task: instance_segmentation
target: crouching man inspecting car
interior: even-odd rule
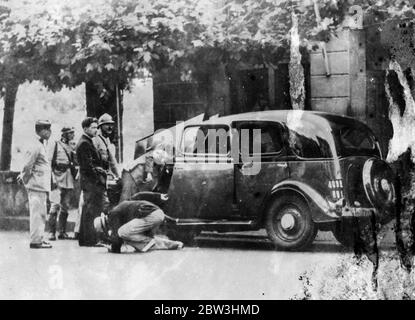
[[[157,229],[163,222],[166,217],[163,211],[156,205],[148,201],[142,200],[128,200],[120,203],[110,211],[108,215],[103,214],[99,217],[95,218],[94,223],[95,230],[105,238],[111,245],[110,252],[121,253],[121,247],[123,243],[130,245],[140,252],[146,252],[151,249],[153,250],[170,249],[182,249],[183,243],[179,241],[173,241],[163,237],[153,235]]]

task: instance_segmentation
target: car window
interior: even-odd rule
[[[230,145],[229,128],[226,126],[214,126],[210,125],[208,126],[194,126],[188,127],[184,130],[182,142],[182,149],[184,154],[196,156],[197,155],[227,155],[230,150]]]
[[[332,124],[333,130],[338,146],[338,156],[369,155],[380,156],[380,151],[373,135],[367,128],[362,125],[354,124],[345,125],[337,124]]]
[[[300,134],[300,133],[293,130],[289,130],[289,138],[288,140],[290,148],[295,154],[302,158],[307,158],[311,159],[320,158],[331,158],[332,154],[330,150],[329,144],[326,140],[321,137],[316,136],[312,137]]]
[[[275,157],[281,153],[283,146],[281,132],[281,125],[274,122],[257,122],[242,123],[238,123],[237,126],[240,139],[240,150],[244,150],[242,144],[246,143],[247,144],[249,156],[258,155],[261,157],[262,161],[272,161]]]
[[[349,128],[343,128],[345,129],[340,130],[340,140],[344,147],[349,148],[351,147],[356,148],[360,148],[371,149],[375,148],[375,145],[373,141],[367,134],[368,133],[361,130]]]
[[[288,137],[288,144],[292,153],[301,158],[308,159],[326,159],[333,158],[334,142],[332,136],[331,131],[329,126],[314,124],[316,123],[305,121],[296,121],[291,123],[287,123]]]

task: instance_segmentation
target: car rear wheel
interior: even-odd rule
[[[267,211],[265,225],[268,236],[277,248],[277,249],[290,250],[299,250],[304,249],[310,245],[314,240],[318,230],[316,225],[312,220],[309,208],[304,200],[297,196],[289,195],[276,198]]]
[[[381,224],[385,224],[394,218],[395,214],[396,192],[394,183],[395,177],[394,173],[390,166],[384,161],[374,158],[373,158],[366,161],[363,167],[362,173],[362,177],[365,193],[370,202],[377,210],[377,219]]]

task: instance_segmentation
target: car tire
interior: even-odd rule
[[[315,238],[318,231],[317,225],[313,222],[308,205],[302,198],[292,195],[287,195],[275,199],[269,207],[266,214],[265,226],[268,236],[277,249],[288,250],[292,251],[304,249],[311,245]]]
[[[347,248],[353,248],[355,244],[356,240],[356,236],[352,221],[345,221],[341,222],[337,222],[333,227],[332,231],[333,235],[340,244]]]

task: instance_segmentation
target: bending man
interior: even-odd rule
[[[155,250],[159,249],[182,249],[183,243],[179,241],[173,241],[163,237],[155,236],[155,232],[165,219],[165,214],[159,207],[149,201],[141,200],[134,200],[122,202],[111,210],[108,215],[103,214],[94,220],[94,227],[97,232],[103,234],[111,243],[111,252],[120,253],[123,242],[133,247],[140,252],[145,252],[151,249]]]

